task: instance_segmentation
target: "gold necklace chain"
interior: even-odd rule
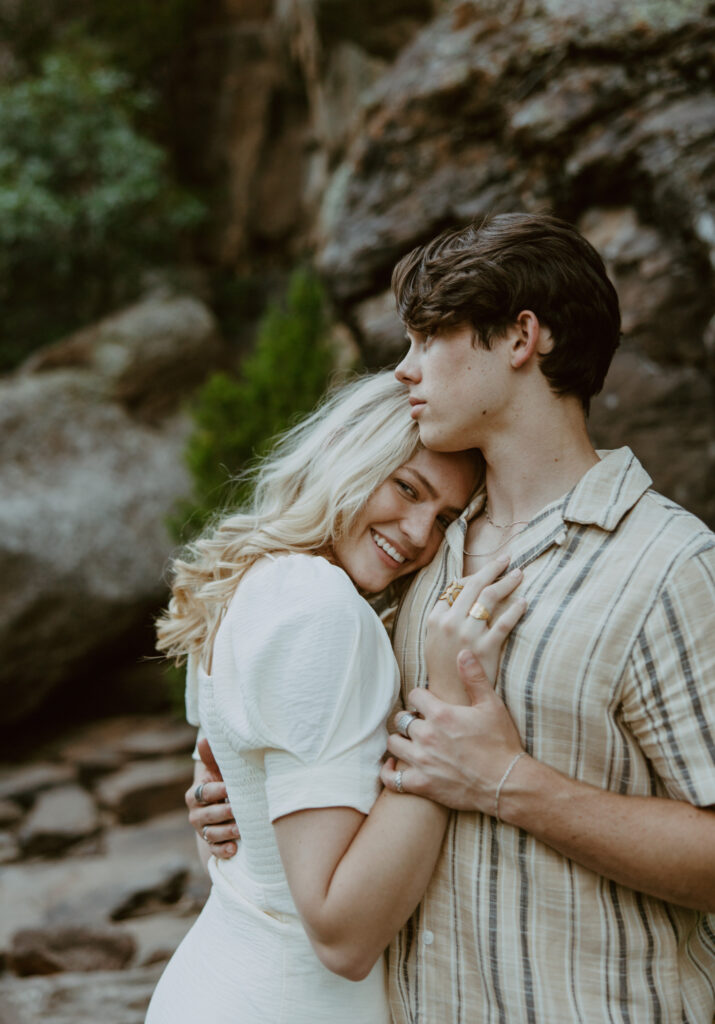
[[[493,522],[489,514],[486,500],[483,512],[488,523],[498,529],[508,529],[514,526],[522,526],[523,528],[505,539],[496,547],[486,552],[477,553],[468,551],[463,548],[463,555],[470,557],[488,557],[498,552],[511,541],[522,533],[530,521],[516,521],[510,524],[503,525],[499,525]]]
[[[488,523],[497,529],[503,530],[504,529],[508,529],[514,526],[521,525],[528,525],[528,521],[517,521],[507,524],[501,525],[494,522],[491,517],[488,508],[488,503],[486,500],[485,503],[483,513]]]

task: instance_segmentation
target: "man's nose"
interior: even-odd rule
[[[420,378],[419,369],[413,355],[411,346],[407,353],[396,367],[394,372],[397,380],[404,384],[417,383]]]

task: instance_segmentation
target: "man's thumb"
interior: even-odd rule
[[[492,689],[490,682],[480,662],[471,650],[464,649],[459,652],[457,659],[457,667],[461,681],[472,703],[476,704],[482,696],[486,688]]]
[[[198,752],[200,757],[206,768],[220,780],[222,777],[219,767],[215,759],[208,740],[203,737],[198,744]]]

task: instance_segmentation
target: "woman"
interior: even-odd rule
[[[172,657],[199,659],[199,718],[221,769],[242,838],[233,860],[209,862],[213,885],[206,907],[168,965],[150,1005],[146,1023],[270,1024],[342,1020],[346,1024],[388,1024],[382,952],[417,904],[433,870],[448,813],[429,801],[378,790],[378,771],[386,740],[384,723],[397,695],[399,680],[387,633],[362,594],[378,594],[398,584],[433,558],[449,523],[457,517],[481,478],[478,453],[436,454],[422,448],[401,386],[387,373],[349,385],[288,434],[258,471],[253,509],[230,517],[192,547],[190,560],[176,561],[172,601],[158,628],[160,648]],[[492,600],[511,592],[516,580],[494,582],[502,566],[492,565],[473,586],[492,586]],[[433,681],[433,689],[446,700],[464,699],[452,677]],[[494,628],[484,643],[497,647],[504,632]],[[514,606],[500,617],[511,628],[519,615]]]

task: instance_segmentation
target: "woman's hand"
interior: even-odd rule
[[[202,738],[197,749],[202,760],[195,763],[194,780],[191,787],[185,792],[185,802],[189,812],[189,821],[201,842],[200,847],[208,848],[208,852],[221,859],[230,859],[237,851],[237,841],[240,836],[230,805],[226,803],[227,795],[225,783],[207,740]]]
[[[469,649],[478,659],[491,685],[495,683],[499,661],[504,642],[525,611],[526,603],[520,599],[512,601],[503,609],[503,604],[521,582],[522,572],[518,569],[500,578],[509,561],[508,555],[489,563],[478,572],[450,584],[453,600],[440,597],[428,618],[426,645],[426,661],[430,692],[449,703],[466,705],[470,703],[462,685],[457,669],[457,658],[460,650]]]

